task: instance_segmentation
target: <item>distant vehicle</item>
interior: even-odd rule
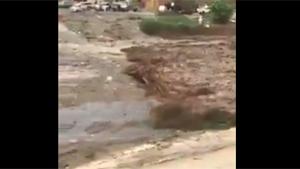
[[[129,11],[130,9],[130,7],[128,1],[124,0],[113,0],[112,5],[111,3],[113,11]]]
[[[75,4],[69,9],[73,12],[80,12],[86,10],[93,9],[95,8],[93,3],[89,2],[80,2]]]
[[[134,11],[138,11],[138,8],[131,5],[130,4],[128,0],[113,0],[111,3],[107,1],[99,1],[94,3],[88,2],[79,2],[71,6],[70,10],[73,12],[79,12],[92,9],[99,11],[111,11],[109,10],[118,11],[127,11],[131,10]]]
[[[111,10],[111,4],[108,2],[102,1],[104,2],[100,2],[100,3],[95,5],[96,10],[104,11],[108,11]]]
[[[59,8],[70,8],[73,4],[74,3],[70,0],[62,0],[61,2],[60,0],[58,4]]]
[[[83,10],[87,10],[92,9],[94,8],[94,4],[90,2],[81,2],[81,7]]]
[[[77,4],[75,4],[71,7],[70,8],[71,11],[74,12],[81,12],[83,10],[80,5],[79,3]]]

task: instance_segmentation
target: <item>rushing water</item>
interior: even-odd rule
[[[142,101],[118,101],[107,103],[105,102],[89,103],[76,107],[59,109],[59,140],[60,144],[68,143],[71,140],[86,140],[106,143],[107,142],[124,142],[147,138],[152,138],[159,137],[171,132],[171,130],[153,130],[149,123],[149,110],[158,103],[152,100],[146,100]]]

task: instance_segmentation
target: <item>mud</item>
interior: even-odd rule
[[[122,50],[127,53],[128,60],[135,63],[126,69],[126,73],[132,76],[140,82],[144,84],[150,95],[156,95],[163,98],[190,99],[189,98],[199,99],[204,96],[208,101],[209,96],[213,101],[227,103],[231,102],[230,106],[234,106],[235,82],[235,52],[231,47],[231,43],[227,41],[223,41],[218,43],[204,43],[201,45],[194,45],[189,43],[181,44],[158,44],[147,47],[134,47]],[[236,107],[232,107],[233,110]]]
[[[171,112],[181,111],[178,116],[172,116],[176,120],[183,118],[192,119],[191,117],[204,118],[194,114],[206,114],[206,108],[202,112],[203,107],[210,109],[217,107],[224,112],[235,113],[235,66],[234,45],[232,38],[225,35],[219,36],[182,36],[177,39],[164,39],[156,37],[150,37],[137,30],[140,17],[152,15],[147,13],[101,13],[87,12],[74,14],[62,9],[60,13],[59,36],[59,161],[60,167],[77,168],[140,168],[154,165],[199,154],[205,154],[229,146],[235,146],[235,131],[229,130],[224,131],[226,138],[222,133],[218,138],[202,137],[203,131],[185,133],[169,126],[153,128],[152,114],[164,115],[158,112],[171,101],[179,101],[184,108],[174,111],[174,106],[170,108]],[[191,142],[197,148],[192,151],[189,147]],[[218,131],[209,134],[215,136],[220,135]],[[228,121],[227,117],[220,116]],[[132,75],[128,76],[124,71]],[[187,115],[187,109],[191,116]],[[107,80],[109,76],[112,80]]]
[[[167,100],[176,100],[176,104],[168,104],[152,109],[151,114],[154,127],[161,128],[194,129],[202,129],[207,127],[208,123],[220,123],[221,117],[224,125],[227,121],[229,126],[234,125],[235,113],[235,51],[232,45],[233,40],[229,38],[225,40],[213,43],[209,42],[201,44],[191,43],[193,42],[170,44],[157,44],[152,46],[142,47],[134,47],[122,50],[127,53],[128,61],[135,62],[124,71],[128,74],[133,77],[142,84],[147,91],[147,95],[154,95],[160,100],[164,102]],[[220,118],[208,118],[208,113],[212,116]]]
[[[153,127],[157,129],[168,128],[178,129],[183,130],[193,130],[214,129],[227,129],[235,125],[235,114],[222,109],[217,107],[211,107],[199,106],[198,104],[195,110],[195,106],[191,105],[190,102],[173,102],[169,103],[166,103],[153,108],[150,112],[150,116]]]

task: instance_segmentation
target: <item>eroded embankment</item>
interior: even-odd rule
[[[156,44],[151,46],[135,47],[124,49],[122,50],[127,53],[127,59],[134,63],[126,69],[124,72],[133,77],[140,82],[147,91],[147,94],[153,96],[166,103],[153,109],[150,114],[154,123],[154,127],[161,128],[200,129],[208,127],[217,127],[210,124],[220,124],[227,127],[235,124],[235,55],[235,51],[231,40],[221,40],[219,41],[212,41],[199,43],[190,41],[186,43],[160,44]]]

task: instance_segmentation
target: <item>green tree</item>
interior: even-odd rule
[[[214,0],[210,7],[212,20],[213,22],[223,24],[227,23],[230,19],[233,13],[233,6],[229,5],[225,0]]]

